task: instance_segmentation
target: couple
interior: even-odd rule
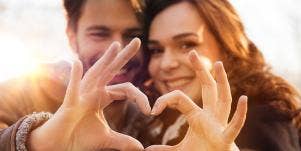
[[[137,0],[63,0],[68,19],[67,34],[72,50],[78,55],[73,64],[68,85],[64,85],[64,71],[69,69],[63,65],[57,67],[54,73],[50,68],[38,75],[31,75],[23,79],[12,80],[2,84],[0,93],[0,150],[126,150],[141,150],[145,147],[149,150],[237,150],[241,149],[266,150],[299,150],[298,126],[299,122],[297,111],[299,95],[289,84],[269,71],[260,52],[244,33],[243,27],[236,12],[227,1],[193,0],[151,0],[144,3]],[[140,40],[133,37],[143,37],[143,49],[140,49]],[[131,81],[137,84],[142,91],[135,87],[125,81]],[[246,123],[247,98],[241,94],[248,95],[248,113]],[[132,66],[143,62],[141,69]],[[122,131],[130,135],[121,134],[115,131]],[[154,144],[163,144],[158,146],[149,146]],[[40,113],[44,111],[53,113]],[[244,128],[240,131],[245,121]]]

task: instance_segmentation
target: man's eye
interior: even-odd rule
[[[111,35],[109,33],[101,32],[97,32],[89,34],[94,37],[105,38],[105,37],[109,37]]]

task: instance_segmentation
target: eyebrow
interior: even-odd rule
[[[95,25],[90,27],[89,28],[88,26],[87,31],[93,31],[97,30],[110,31],[111,29],[107,27],[109,26],[99,25]],[[130,28],[128,28],[124,31],[127,33],[136,32],[142,32],[142,29],[138,27],[134,27]]]
[[[95,26],[88,27],[87,30],[88,31],[101,30],[109,31],[111,30],[107,27],[102,25],[93,25]]]
[[[192,36],[197,37],[199,36],[195,33],[191,33],[189,32],[187,33],[182,33],[177,35],[172,38],[174,40],[178,40],[183,38]]]
[[[171,38],[174,40],[178,40],[186,37],[194,36],[192,37],[198,37],[198,35],[194,33],[181,33],[183,34],[179,34]],[[155,45],[160,44],[159,41],[155,40],[150,40],[146,43],[148,44],[152,44]]]

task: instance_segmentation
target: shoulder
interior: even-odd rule
[[[17,120],[21,117],[34,111],[41,110],[48,110],[55,109],[59,102],[58,100],[63,98],[65,91],[67,81],[68,83],[70,68],[70,64],[64,61],[57,61],[59,62],[47,63],[43,63],[39,65],[38,69],[34,72],[30,73],[4,81],[0,83],[0,122],[4,120],[7,123],[15,122]]]
[[[299,142],[298,129],[293,123],[292,118],[291,118],[269,105],[254,105],[250,106],[249,105],[247,118],[244,126],[239,135],[237,139],[237,142],[241,148],[249,148],[259,150],[273,150],[277,151],[292,150],[299,150]]]
[[[33,71],[4,81],[0,82],[0,97],[5,95],[7,94],[19,92],[27,90],[31,90],[37,86],[41,88],[46,86],[50,84],[50,85],[54,84],[65,85],[68,83],[69,79],[69,74],[71,70],[71,64],[65,61],[55,61],[57,62],[43,63],[39,64],[37,68]]]

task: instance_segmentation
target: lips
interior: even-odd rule
[[[164,83],[165,85],[169,91],[178,90],[183,90],[192,80],[192,78],[176,78],[174,79],[164,80]]]
[[[188,79],[178,79],[180,80],[168,81],[167,80],[166,85],[169,87],[179,87],[184,85],[190,82],[192,80]]]

